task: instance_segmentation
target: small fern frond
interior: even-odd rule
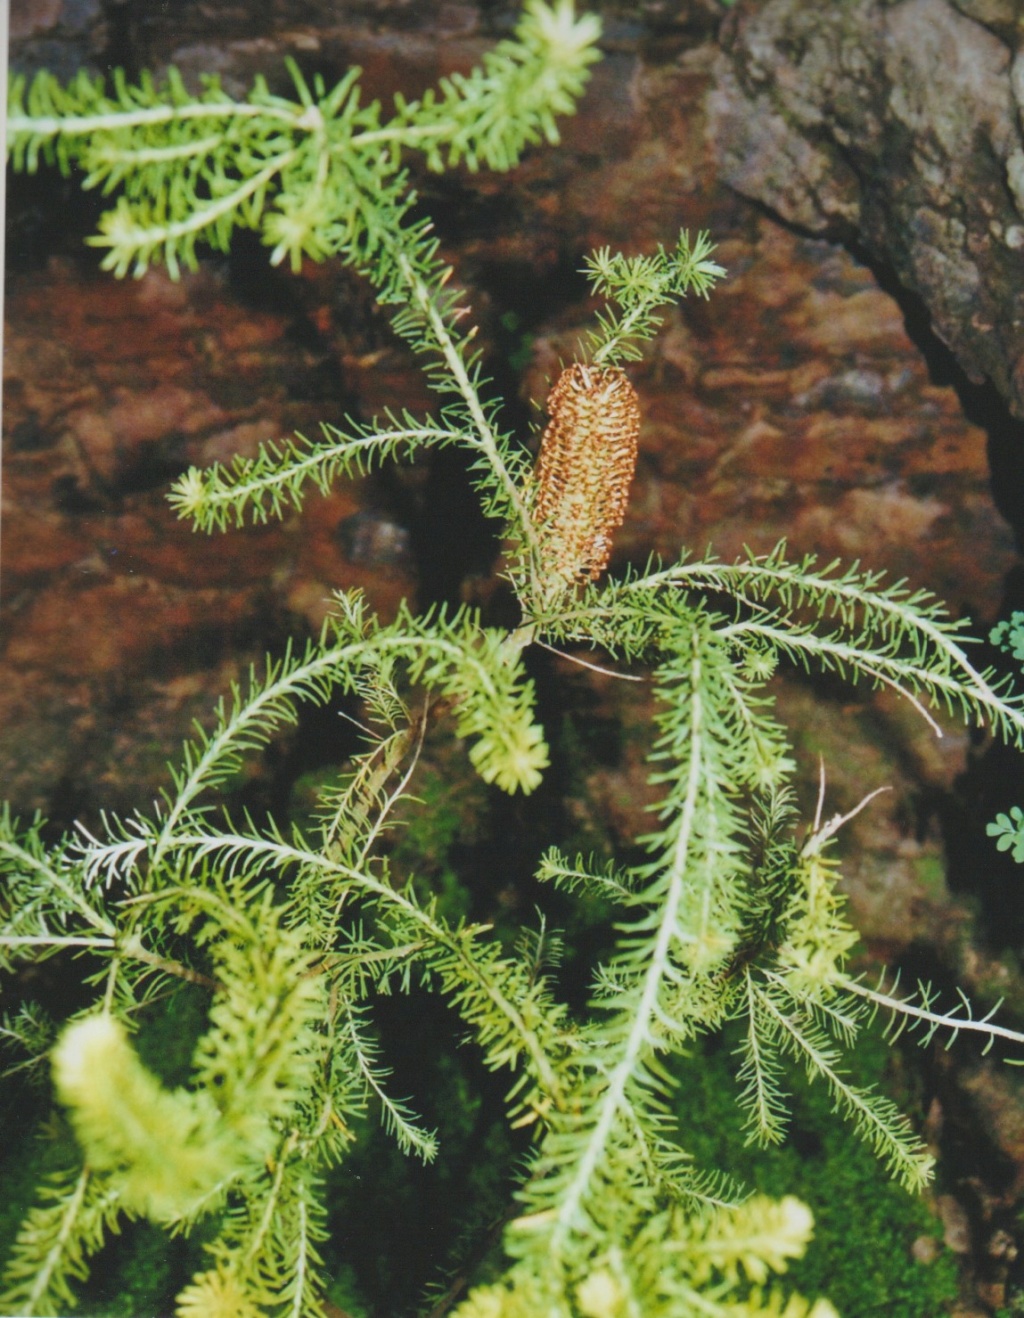
[[[1011,851],[1013,860],[1019,864],[1024,863],[1024,811],[1018,806],[1012,806],[1008,813],[998,813],[994,821],[988,823],[986,827],[986,835],[995,839],[997,849],[1002,852]]]

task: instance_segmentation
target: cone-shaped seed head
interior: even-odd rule
[[[610,560],[612,533],[624,521],[629,487],[635,469],[640,416],[638,396],[622,370],[574,364],[563,371],[547,399],[549,422],[544,432],[535,471],[537,489],[533,513],[549,569],[569,581],[595,580]]]

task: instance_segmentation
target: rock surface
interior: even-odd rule
[[[0,644],[0,750],[7,797],[21,809],[86,810],[147,804],[165,778],[165,764],[198,716],[206,722],[218,696],[291,631],[319,627],[334,589],[362,585],[385,614],[414,589],[407,550],[380,562],[345,541],[352,517],[374,515],[365,488],[358,483],[310,500],[301,518],[231,533],[212,542],[177,522],[163,496],[170,478],[187,466],[254,452],[257,444],[343,418],[345,365],[295,340],[294,320],[240,303],[209,269],[173,285],[160,271],[123,284],[57,259],[46,270],[10,279],[4,372],[5,418],[3,634]]]
[[[1014,53],[1020,33],[1019,10],[1009,4],[936,0],[860,0],[839,5],[812,5],[800,0],[741,0],[727,25],[710,105],[723,178],[803,230],[855,240],[925,303],[935,330],[974,381],[991,380],[1017,417],[1024,417],[1024,320],[1018,293],[1024,264],[1024,139],[1020,128],[1024,97],[1024,56]]]

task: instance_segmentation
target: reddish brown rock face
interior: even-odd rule
[[[699,552],[709,543],[727,557],[748,545],[762,551],[784,536],[794,552],[854,559],[931,588],[956,609],[966,606],[989,618],[999,605],[1003,574],[1015,559],[1013,537],[991,502],[985,432],[965,419],[955,390],[931,384],[927,367],[906,333],[899,307],[841,247],[793,237],[760,219],[749,239],[727,238],[717,255],[732,273],[688,337],[684,383],[671,362],[656,354],[649,377],[638,383],[646,401],[639,497],[655,501],[654,489],[672,491],[668,508],[657,504],[654,540],[660,552],[671,553],[673,536]]]
[[[155,793],[193,718],[206,719],[226,685],[289,633],[318,628],[335,589],[362,585],[385,616],[416,588],[406,555],[390,555],[386,564],[347,543],[345,524],[364,507],[365,490],[357,483],[309,500],[301,517],[208,539],[176,521],[163,497],[172,476],[191,463],[205,465],[300,430],[314,434],[321,420],[342,421],[344,366],[335,361],[336,399],[324,398],[319,376],[324,358],[294,343],[287,318],[241,305],[209,271],[173,284],[159,271],[123,284],[60,262],[28,279],[14,275],[8,291],[5,384],[3,636],[0,646],[0,749],[6,794],[22,808],[48,808],[59,783],[74,801],[146,802]]]

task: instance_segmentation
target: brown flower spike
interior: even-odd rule
[[[638,395],[621,369],[574,364],[563,370],[546,402],[550,420],[543,434],[535,472],[537,489],[533,510],[548,570],[570,582],[596,579],[610,560],[612,533],[624,520],[630,484],[635,470],[640,417]]]

